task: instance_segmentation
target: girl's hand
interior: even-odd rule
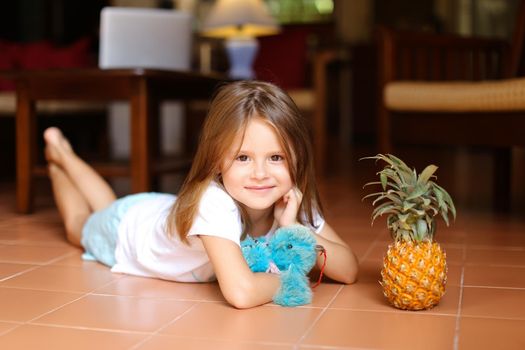
[[[296,224],[297,222],[297,216],[301,202],[302,202],[303,195],[299,189],[295,186],[287,192],[280,200],[275,203],[274,208],[274,217],[280,227]]]

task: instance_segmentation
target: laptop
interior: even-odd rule
[[[165,9],[139,8],[106,7],[101,10],[100,21],[99,68],[148,68],[172,70],[190,70],[191,63],[193,19],[191,14],[187,12]]]

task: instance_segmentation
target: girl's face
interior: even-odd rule
[[[288,166],[288,161],[285,157],[285,153],[274,130],[260,118],[253,118],[247,126],[243,140],[242,133],[238,134],[228,154],[222,163],[221,170],[223,184],[227,192],[238,202],[243,205],[249,214],[254,211],[263,211],[272,208],[275,202],[282,198],[293,186]]]

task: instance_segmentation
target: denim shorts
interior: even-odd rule
[[[156,196],[159,193],[149,192],[130,195],[118,199],[109,206],[90,215],[85,224],[82,231],[82,238],[81,243],[85,250],[83,257],[86,260],[96,260],[110,267],[115,266],[115,252],[118,236],[118,227],[124,215],[131,207],[139,202]]]

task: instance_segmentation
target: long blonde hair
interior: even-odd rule
[[[182,242],[187,242],[187,235],[198,212],[200,200],[213,179],[221,186],[220,169],[226,155],[232,146],[237,135],[243,134],[250,120],[256,117],[261,118],[272,126],[284,149],[292,181],[304,195],[297,219],[302,223],[314,225],[314,213],[317,212],[322,215],[322,208],[316,186],[311,143],[306,121],[301,115],[293,100],[280,88],[270,83],[255,81],[240,81],[227,84],[219,88],[211,102],[207,117],[204,123],[198,147],[190,170],[182,186],[177,199],[169,214],[167,221],[168,234],[172,235],[176,228]],[[241,213],[244,235],[251,229],[251,222],[242,207],[237,203]]]

